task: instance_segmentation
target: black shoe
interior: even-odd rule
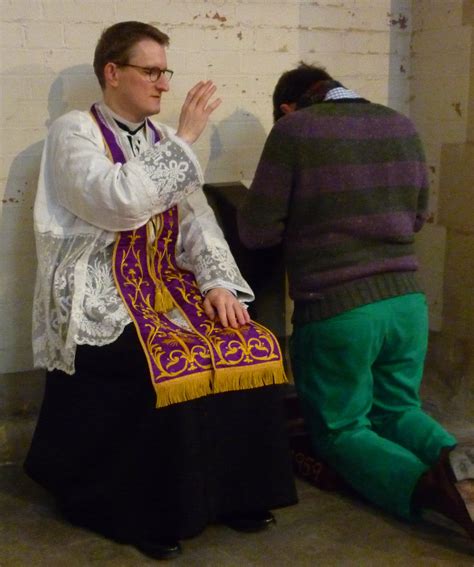
[[[118,543],[132,545],[144,554],[154,559],[170,559],[180,554],[182,552],[180,543],[169,538],[162,541],[144,538],[139,540],[135,537],[131,537],[124,534],[122,529],[119,533],[109,517],[101,518],[100,514],[93,510],[89,510],[83,511],[62,506],[60,509],[65,519],[74,525],[91,530],[104,536]]]
[[[180,543],[177,541],[173,541],[163,542],[147,540],[142,540],[134,543],[134,545],[141,553],[151,558],[159,560],[171,559],[181,554],[182,550]]]
[[[272,524],[277,523],[273,515],[269,510],[264,511],[235,515],[227,518],[223,521],[226,525],[235,530],[241,532],[250,533],[262,531],[268,528]]]

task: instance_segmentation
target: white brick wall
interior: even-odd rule
[[[139,19],[153,23],[171,36],[168,65],[176,71],[171,90],[164,101],[161,119],[175,125],[181,103],[188,89],[200,78],[213,78],[224,100],[196,148],[209,182],[251,179],[265,138],[272,124],[271,93],[278,76],[302,59],[326,66],[331,73],[373,100],[384,103],[390,100],[401,109],[405,108],[408,71],[400,72],[400,58],[407,56],[410,34],[410,1],[400,0],[286,0],[212,0],[196,2],[189,0],[1,0],[1,36],[2,142],[0,153],[0,189],[2,212],[0,262],[0,373],[28,370],[32,366],[29,325],[35,264],[31,214],[42,143],[50,121],[72,108],[85,108],[100,95],[91,67],[94,47],[101,29],[115,22],[127,19]],[[444,10],[447,21],[459,25],[459,11]],[[428,22],[430,29],[437,30],[440,22],[432,18]],[[461,39],[451,38],[453,50]],[[456,137],[457,131],[453,122],[452,135]]]
[[[469,3],[456,0],[417,0],[413,5],[413,34],[411,42],[410,75],[410,115],[416,124],[424,141],[430,173],[430,221],[432,225],[422,232],[418,239],[419,252],[421,259],[421,276],[426,286],[433,330],[441,330],[443,303],[444,267],[439,260],[444,257],[446,245],[446,228],[438,224],[440,213],[438,208],[441,170],[441,156],[444,145],[461,144],[467,142],[468,128],[470,88],[472,84],[471,68],[472,62],[472,25],[463,23],[463,11]]]

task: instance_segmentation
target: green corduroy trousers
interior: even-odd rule
[[[423,294],[413,293],[365,305],[328,319],[313,322],[295,327],[291,341],[292,367],[296,386],[316,453],[343,476],[358,492],[377,505],[401,517],[409,518],[416,512],[411,506],[412,494],[421,475],[437,461],[442,447],[456,445],[456,440],[439,423],[422,411],[419,393],[427,347],[428,319],[426,300]]]

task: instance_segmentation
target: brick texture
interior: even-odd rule
[[[156,25],[171,36],[168,62],[176,74],[164,101],[161,119],[175,126],[182,102],[190,87],[201,78],[214,79],[224,100],[196,148],[208,181],[236,181],[252,177],[265,138],[272,124],[271,94],[274,84],[281,73],[297,64],[301,58],[327,67],[330,72],[372,99],[383,103],[388,101],[391,60],[403,46],[408,53],[409,32],[390,22],[389,14],[394,3],[390,0],[321,0],[315,3],[304,0],[200,0],[3,0],[1,33],[2,139],[0,154],[0,191],[3,220],[0,235],[4,244],[0,252],[0,346],[0,373],[22,371],[31,367],[30,334],[30,312],[35,263],[32,229],[32,207],[43,139],[51,121],[72,108],[84,108],[101,96],[91,66],[95,44],[101,30],[114,22],[138,18]],[[409,77],[399,73],[390,79],[399,93]],[[400,11],[409,20],[409,2],[399,1]],[[398,38],[392,46],[391,37],[395,32]]]

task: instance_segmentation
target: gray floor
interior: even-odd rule
[[[474,544],[455,526],[433,515],[413,524],[404,523],[390,517],[361,502],[334,492],[323,492],[298,479],[297,483],[300,500],[298,505],[276,511],[277,525],[263,533],[249,535],[237,533],[224,526],[211,526],[199,537],[183,542],[183,555],[167,564],[190,567],[209,567],[358,566],[402,566],[417,567],[474,566]],[[89,566],[132,567],[157,563],[146,558],[131,546],[117,544],[87,531],[66,524],[57,514],[48,495],[26,478],[17,465],[0,466],[0,567],[82,567]]]

